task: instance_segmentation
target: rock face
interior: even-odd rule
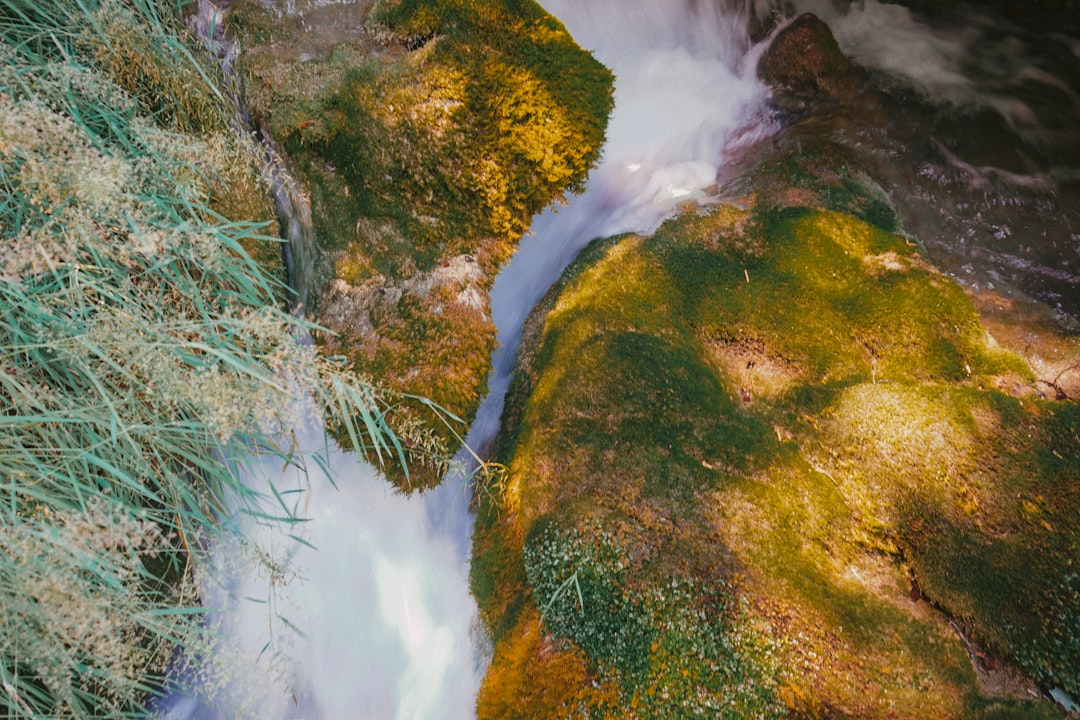
[[[797,18],[779,32],[761,60],[758,70],[759,77],[769,85],[800,94],[828,93],[851,72],[851,65],[841,51],[828,26],[812,13],[805,13]]]
[[[494,457],[507,472],[482,485],[472,568],[474,589],[494,639],[494,657],[477,705],[480,719],[582,716],[617,718],[721,717],[972,718],[1061,718],[1060,709],[1039,700],[1035,682],[1080,689],[1075,557],[1080,536],[1080,406],[991,338],[959,285],[932,266],[902,229],[890,199],[852,152],[849,137],[882,126],[884,110],[862,72],[841,56],[827,26],[805,15],[778,34],[759,71],[791,113],[784,131],[755,149],[736,184],[742,203],[670,220],[651,237],[626,236],[597,241],[573,263],[527,323]],[[993,334],[1017,349],[1000,326]]]
[[[970,3],[943,3],[936,0],[904,0],[899,3],[929,17],[943,18],[953,18],[975,8],[984,9],[992,13],[998,13],[1014,23],[1041,31],[1074,33],[1080,29],[1080,5],[1073,0],[970,0]]]

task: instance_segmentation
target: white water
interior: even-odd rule
[[[468,591],[468,552],[472,523],[460,480],[448,479],[439,489],[415,499],[402,498],[351,455],[332,449],[323,455],[337,490],[311,458],[309,475],[268,466],[253,474],[253,484],[270,480],[308,522],[297,533],[318,550],[292,539],[283,530],[252,526],[258,545],[286,570],[272,580],[257,562],[223,562],[231,587],[211,594],[207,605],[226,607],[218,627],[225,640],[214,650],[229,681],[204,680],[195,692],[204,701],[176,700],[168,714],[172,718],[207,717],[447,720],[474,717],[474,701],[484,663],[482,635],[476,632],[476,607]],[[695,0],[550,0],[542,4],[563,21],[579,43],[616,72],[616,101],[602,163],[591,175],[587,191],[562,208],[536,216],[532,232],[496,281],[492,309],[501,342],[489,391],[467,441],[471,447],[484,448],[495,435],[524,317],[564,268],[591,239],[628,231],[649,232],[680,203],[707,195],[728,152],[769,132],[762,118],[766,91],[755,78],[756,55],[738,13],[702,9]],[[315,428],[302,440],[307,449],[319,451],[321,433]],[[217,557],[251,557],[235,548],[220,548]]]
[[[244,549],[232,543],[214,549],[215,567],[202,573],[205,605],[228,610],[211,616],[210,628],[222,638],[195,682],[198,700],[174,700],[168,718],[363,718],[404,720],[471,717],[484,661],[478,640],[476,607],[467,587],[467,504],[463,485],[449,478],[441,489],[417,500],[399,495],[367,465],[333,447],[325,448],[321,428],[313,428],[297,438],[297,446],[305,449],[307,473],[293,467],[284,470],[276,459],[252,465],[246,473],[252,488],[273,484],[282,501],[269,494],[261,509],[268,514],[283,515],[283,505],[307,522],[293,526],[242,520],[252,545]],[[429,508],[437,505],[463,521],[453,528],[429,516]]]
[[[1043,39],[1012,25],[1008,21],[968,8],[959,19],[933,26],[910,9],[894,3],[872,0],[850,3],[839,0],[793,0],[799,12],[813,12],[829,25],[842,51],[852,61],[914,91],[934,105],[969,112],[986,108],[998,114],[1023,142],[1054,155],[1057,147],[1074,145],[1072,135],[1080,109],[1080,94],[1063,64],[1050,62],[1055,45],[1059,52],[1070,46],[1073,54],[1080,58],[1080,42],[1062,35]],[[1048,183],[1051,175],[1073,180],[1077,175],[1074,167],[1058,166],[1047,172],[1047,177],[1029,177],[1015,173],[1004,173],[1012,183]],[[979,173],[977,180],[985,181],[983,168],[968,168],[964,170]],[[1055,98],[1053,103],[1044,102],[1047,95]]]
[[[1014,130],[1036,133],[1043,118],[1015,95],[1024,83],[1037,83],[1055,87],[1072,104],[1080,100],[1066,82],[1041,70],[1036,55],[1015,36],[1008,33],[1005,21],[972,11],[964,16],[965,24],[948,27],[931,27],[908,8],[893,3],[870,0],[849,4],[831,0],[795,0],[795,6],[801,11],[813,12],[828,23],[842,51],[855,63],[879,71],[905,83],[931,101],[960,108],[990,107],[999,112]]]

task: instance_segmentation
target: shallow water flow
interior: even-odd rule
[[[496,356],[496,373],[471,437],[477,441],[495,433],[524,318],[572,259],[593,239],[626,232],[650,232],[684,202],[707,201],[716,184],[718,171],[729,155],[775,130],[764,109],[768,91],[756,78],[756,60],[763,48],[752,44],[748,34],[749,3],[712,4],[683,0],[595,0],[585,3],[568,0],[544,0],[540,5],[563,22],[578,43],[611,69],[615,76],[615,104],[600,165],[591,172],[585,193],[570,199],[567,206],[550,209],[534,218],[531,231],[494,284],[492,311],[502,346]]]
[[[843,52],[868,73],[889,119],[887,127],[873,128],[847,140],[895,203],[906,230],[923,242],[934,264],[976,289],[1032,297],[1074,320],[1080,319],[1080,40],[1058,31],[1036,30],[990,12],[985,6],[949,5],[928,17],[896,4],[871,0],[850,4],[831,0],[796,0],[798,9],[815,13],[828,22]]]

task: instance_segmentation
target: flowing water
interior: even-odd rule
[[[763,46],[753,46],[748,33],[750,9],[739,3],[728,6],[685,0],[544,0],[540,4],[562,21],[577,42],[613,71],[615,78],[615,102],[601,162],[591,173],[585,193],[571,198],[567,206],[550,209],[534,218],[531,231],[494,284],[492,314],[501,334],[488,395],[469,438],[478,446],[497,431],[504,395],[510,379],[521,328],[527,313],[590,240],[625,232],[649,232],[686,202],[710,202],[720,168],[730,155],[770,134],[775,128],[766,113],[767,89],[756,79],[756,63]]]
[[[846,139],[860,161],[882,185],[899,211],[905,230],[921,240],[936,266],[973,288],[991,290],[1006,296],[1031,297],[1056,310],[1063,320],[1074,326],[1080,317],[1080,39],[1060,31],[1034,30],[970,4],[950,3],[933,17],[880,1],[795,0],[798,10],[811,11],[828,22],[846,56],[868,72],[889,120],[883,127],[868,127]]]
[[[204,572],[203,593],[207,607],[225,609],[210,616],[209,627],[222,638],[208,653],[212,661],[195,676],[193,697],[174,697],[168,717],[177,718],[465,718],[470,717],[484,661],[475,605],[467,586],[466,536],[435,527],[427,512],[433,503],[456,507],[459,517],[466,517],[463,487],[448,480],[446,490],[414,500],[400,495],[355,456],[324,445],[321,429],[314,427],[295,440],[305,451],[306,472],[271,461],[250,463],[245,473],[253,487],[272,482],[277,496],[267,497],[263,510],[281,516],[281,502],[305,523],[299,526],[263,523],[245,517],[247,546],[229,542],[215,549],[215,567]]]
[[[320,429],[312,428],[298,442],[308,449],[308,473],[253,463],[249,476],[254,488],[270,483],[306,523],[290,529],[250,523],[258,550],[229,546],[216,549],[221,564],[214,576],[228,578],[224,587],[206,583],[207,606],[226,608],[211,621],[224,640],[214,651],[223,677],[195,680],[194,698],[174,699],[170,717],[285,717],[458,719],[470,717],[486,653],[467,582],[471,520],[461,479],[449,478],[439,489],[411,500],[395,494],[370,468],[334,448],[322,449]],[[563,20],[578,40],[617,73],[616,104],[603,161],[590,178],[587,191],[562,208],[537,216],[531,235],[496,281],[492,310],[502,341],[489,393],[467,441],[471,447],[483,447],[494,436],[522,322],[534,303],[589,239],[618,232],[651,230],[680,203],[706,196],[730,147],[756,139],[769,130],[762,116],[766,91],[755,79],[753,52],[744,21],[720,10],[707,12],[692,2],[550,2],[548,9]],[[272,511],[279,498],[269,495],[267,511]]]
[[[410,499],[397,495],[353,456],[322,446],[322,432],[314,427],[300,440],[309,450],[307,474],[264,465],[252,473],[252,483],[271,482],[308,522],[291,530],[252,528],[267,553],[262,562],[224,562],[229,585],[208,592],[208,605],[227,608],[215,622],[226,638],[217,650],[231,682],[194,682],[199,699],[174,701],[171,717],[218,717],[214,707],[241,707],[243,717],[470,719],[487,652],[467,583],[471,522],[463,481],[453,476],[436,490]],[[826,0],[796,3],[819,12],[836,27],[841,46],[883,80],[898,121],[876,140],[855,142],[896,201],[907,229],[918,234],[947,269],[974,282],[996,282],[1034,294],[1070,313],[1078,310],[1077,253],[1075,144],[1063,155],[1052,148],[1075,141],[1076,123],[1058,122],[1001,88],[1003,74],[1075,104],[1072,81],[1032,64],[972,74],[961,57],[971,42],[915,22],[911,15],[869,0],[841,9]],[[628,231],[649,232],[683,203],[713,201],[718,174],[728,158],[780,129],[769,110],[767,90],[756,80],[755,65],[764,46],[750,41],[753,4],[722,0],[546,0],[541,3],[616,75],[615,104],[602,161],[590,176],[585,193],[534,218],[532,230],[494,284],[492,311],[501,338],[488,394],[466,442],[483,449],[495,435],[523,321],[528,311],[591,239]],[[989,156],[955,118],[973,112],[981,132],[1005,130],[1020,144]],[[882,32],[877,42],[865,27],[872,13],[898,13],[886,27],[903,35]],[[920,66],[896,58],[895,47],[919,49]],[[251,558],[251,549],[223,547],[217,556]],[[938,136],[919,124],[928,112]],[[1013,39],[994,36],[1005,53]]]

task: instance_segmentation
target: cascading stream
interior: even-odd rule
[[[567,207],[550,209],[534,218],[531,231],[494,284],[492,310],[501,340],[488,393],[469,438],[472,447],[482,447],[496,432],[525,316],[590,240],[626,232],[650,232],[684,201],[707,201],[725,157],[775,131],[764,110],[768,92],[756,77],[756,61],[765,46],[753,46],[747,33],[752,3],[712,4],[683,0],[590,1],[547,0],[540,3],[564,24],[579,44],[612,70],[615,76],[615,106],[610,119],[601,163],[592,171],[585,193],[570,199]]]
[[[274,464],[251,463],[252,487],[274,486],[265,510],[280,513],[280,498],[308,522],[287,528],[249,521],[250,546],[216,548],[217,568],[203,575],[228,579],[221,587],[206,583],[206,604],[228,610],[211,617],[223,640],[210,652],[218,658],[208,677],[195,677],[196,697],[174,701],[169,717],[352,718],[443,719],[471,718],[485,659],[475,604],[468,592],[468,560],[472,522],[461,478],[448,478],[440,488],[414,499],[400,497],[367,466],[335,448],[324,448],[321,428],[313,427],[296,440],[306,451],[308,474]],[[587,191],[564,207],[540,214],[520,249],[496,281],[492,310],[502,341],[488,395],[467,440],[471,447],[485,447],[495,434],[522,324],[530,308],[590,239],[625,231],[649,232],[680,203],[705,197],[728,150],[769,132],[761,112],[767,92],[755,78],[755,50],[746,35],[746,11],[741,8],[707,10],[691,0],[576,3],[554,0],[545,5],[617,75],[616,102],[602,164],[592,174]]]
[[[206,580],[206,603],[227,610],[210,616],[222,638],[206,673],[186,679],[200,700],[180,698],[173,701],[168,717],[359,718],[414,720],[471,718],[485,662],[484,641],[467,583],[472,522],[461,476],[450,477],[437,489],[415,498],[401,497],[355,456],[327,446],[317,425],[298,435],[309,473],[253,462],[249,475],[252,486],[276,488],[268,497],[266,511],[280,514],[284,504],[307,521],[293,526],[265,525],[250,519],[248,546],[227,545],[215,549],[216,567],[203,575],[227,579],[221,586]],[[529,235],[495,282],[491,306],[501,341],[486,397],[467,441],[474,449],[488,446],[496,434],[522,325],[530,310],[589,240],[624,232],[650,232],[683,202],[709,202],[720,169],[731,154],[777,130],[766,111],[767,91],[755,77],[762,46],[752,44],[747,31],[756,2],[731,0],[545,0],[541,4],[565,24],[577,41],[615,72],[616,97],[602,162],[591,174],[586,191],[563,207],[537,215]],[[830,0],[802,0],[796,5],[817,11],[833,23],[843,47],[878,73],[910,72],[913,66],[890,67],[888,54],[878,55],[858,23],[871,12],[901,12],[872,0],[841,10]],[[955,47],[917,26],[912,32],[927,45],[911,84],[969,92],[946,102],[969,102],[973,95],[959,65],[932,61]],[[1030,175],[1073,183],[1074,165],[1031,171]],[[1001,116],[1017,120],[1023,108],[1001,95]],[[279,202],[286,224],[304,227],[310,221]],[[998,174],[985,180],[993,190],[1010,179]],[[985,167],[963,167],[958,159],[952,166],[970,174]],[[907,25],[891,22],[894,34]],[[1058,81],[1038,76],[1044,86]]]
[[[451,720],[474,717],[473,705],[486,659],[475,606],[467,587],[472,522],[461,477],[450,477],[438,489],[410,499],[398,495],[354,456],[324,446],[322,429],[313,426],[298,441],[308,452],[308,474],[273,466],[254,467],[252,483],[272,481],[281,498],[309,521],[290,529],[253,524],[250,531],[274,562],[251,562],[252,548],[218,547],[219,571],[230,583],[208,593],[208,604],[232,609],[220,615],[222,671],[220,678],[194,678],[203,705],[193,700],[175,702],[171,717],[215,717],[214,704],[227,716],[270,718],[298,717]],[[588,241],[624,232],[650,232],[683,202],[711,200],[721,167],[733,153],[777,131],[766,109],[768,92],[755,77],[762,46],[751,42],[747,28],[756,3],[731,0],[543,0],[540,4],[563,22],[579,44],[612,69],[616,77],[615,105],[601,164],[592,172],[584,193],[534,219],[532,231],[495,282],[491,304],[501,346],[495,355],[488,393],[467,440],[470,447],[485,448],[496,435],[523,322],[531,309]],[[883,4],[868,0],[841,12],[828,0],[805,0],[795,4],[821,13],[838,26],[841,44],[884,73],[898,71],[860,44],[859,13],[882,11]],[[1073,165],[1031,173],[1072,182]],[[968,88],[954,76],[943,76],[927,65],[922,77]],[[927,50],[921,58],[928,64],[935,56]],[[279,509],[272,494],[268,508]]]

